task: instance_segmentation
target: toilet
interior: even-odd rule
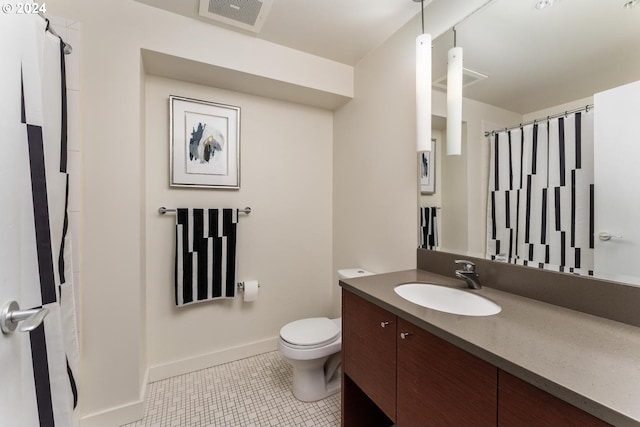
[[[278,346],[280,352],[287,362],[293,366],[293,376],[292,393],[299,400],[308,402],[320,400],[340,391],[341,379],[341,318],[331,319],[324,317],[318,317],[298,320],[289,323],[281,328]],[[338,270],[338,279],[346,279],[373,275],[374,273],[358,268]]]

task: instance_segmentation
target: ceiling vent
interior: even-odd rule
[[[252,32],[259,33],[265,21],[271,7],[273,0],[200,0],[199,12],[200,16],[238,28]]]
[[[466,87],[481,80],[488,78],[488,76],[484,74],[465,68],[463,68],[463,87]],[[438,79],[433,82],[433,87],[434,87],[446,90],[447,88],[447,75],[445,75]]]

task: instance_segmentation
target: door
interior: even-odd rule
[[[0,146],[2,152],[0,156],[0,262],[0,307],[4,306],[8,301],[15,300],[24,308],[33,301],[28,301],[31,297],[22,291],[22,283],[31,280],[37,280],[35,266],[29,262],[29,251],[22,243],[25,230],[25,207],[30,201],[25,197],[31,194],[30,188],[24,186],[30,186],[28,155],[24,143],[24,126],[21,126],[21,105],[20,81],[21,45],[15,41],[22,33],[19,27],[21,22],[15,15],[0,14],[0,50],[2,57],[0,68]],[[2,371],[0,386],[0,412],[3,422],[17,426],[27,426],[31,420],[27,419],[28,410],[35,410],[24,406],[28,404],[23,397],[34,390],[28,381],[22,381],[31,360],[29,334],[16,331],[10,334],[0,333],[0,364]]]
[[[396,345],[395,341],[396,323],[396,316],[380,307],[350,292],[343,290],[343,323],[342,338],[343,346],[342,351],[344,372],[386,415],[391,420],[395,420],[396,412]]]
[[[0,141],[0,293],[0,362],[0,424],[23,427],[44,426],[71,426],[70,390],[75,387],[66,357],[61,330],[58,290],[62,284],[59,273],[66,266],[62,250],[64,208],[66,185],[66,177],[62,165],[63,151],[60,113],[63,69],[60,60],[60,41],[55,38],[44,39],[46,23],[40,16],[11,13],[12,5],[0,15]],[[5,322],[8,316],[4,309],[10,301],[16,301],[21,311],[29,310],[19,322]],[[43,326],[43,313],[51,313]],[[30,323],[32,330],[20,331]],[[30,316],[40,312],[36,322]]]
[[[595,272],[605,273],[612,279],[633,280],[637,282],[637,262],[640,257],[640,229],[636,220],[640,217],[640,199],[637,186],[640,181],[640,169],[637,162],[640,157],[640,127],[638,123],[638,111],[640,111],[640,81],[596,94],[594,98],[594,188],[595,198],[594,215],[595,219],[594,254]],[[636,279],[629,279],[633,275]]]

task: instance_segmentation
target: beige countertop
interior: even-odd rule
[[[458,346],[488,362],[616,426],[640,426],[640,328],[493,289],[487,283],[481,290],[468,290],[492,300],[502,307],[502,311],[494,316],[476,317],[449,314],[422,307],[400,298],[393,290],[396,285],[409,282],[427,282],[467,289],[463,281],[420,270],[408,270],[372,276],[342,280],[342,287],[379,305],[400,317]]]

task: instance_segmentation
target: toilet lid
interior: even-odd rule
[[[335,340],[340,334],[340,329],[335,322],[327,318],[308,318],[295,321],[288,324],[281,328],[280,333],[280,337],[285,341],[292,344],[300,346],[321,346],[329,343]]]

